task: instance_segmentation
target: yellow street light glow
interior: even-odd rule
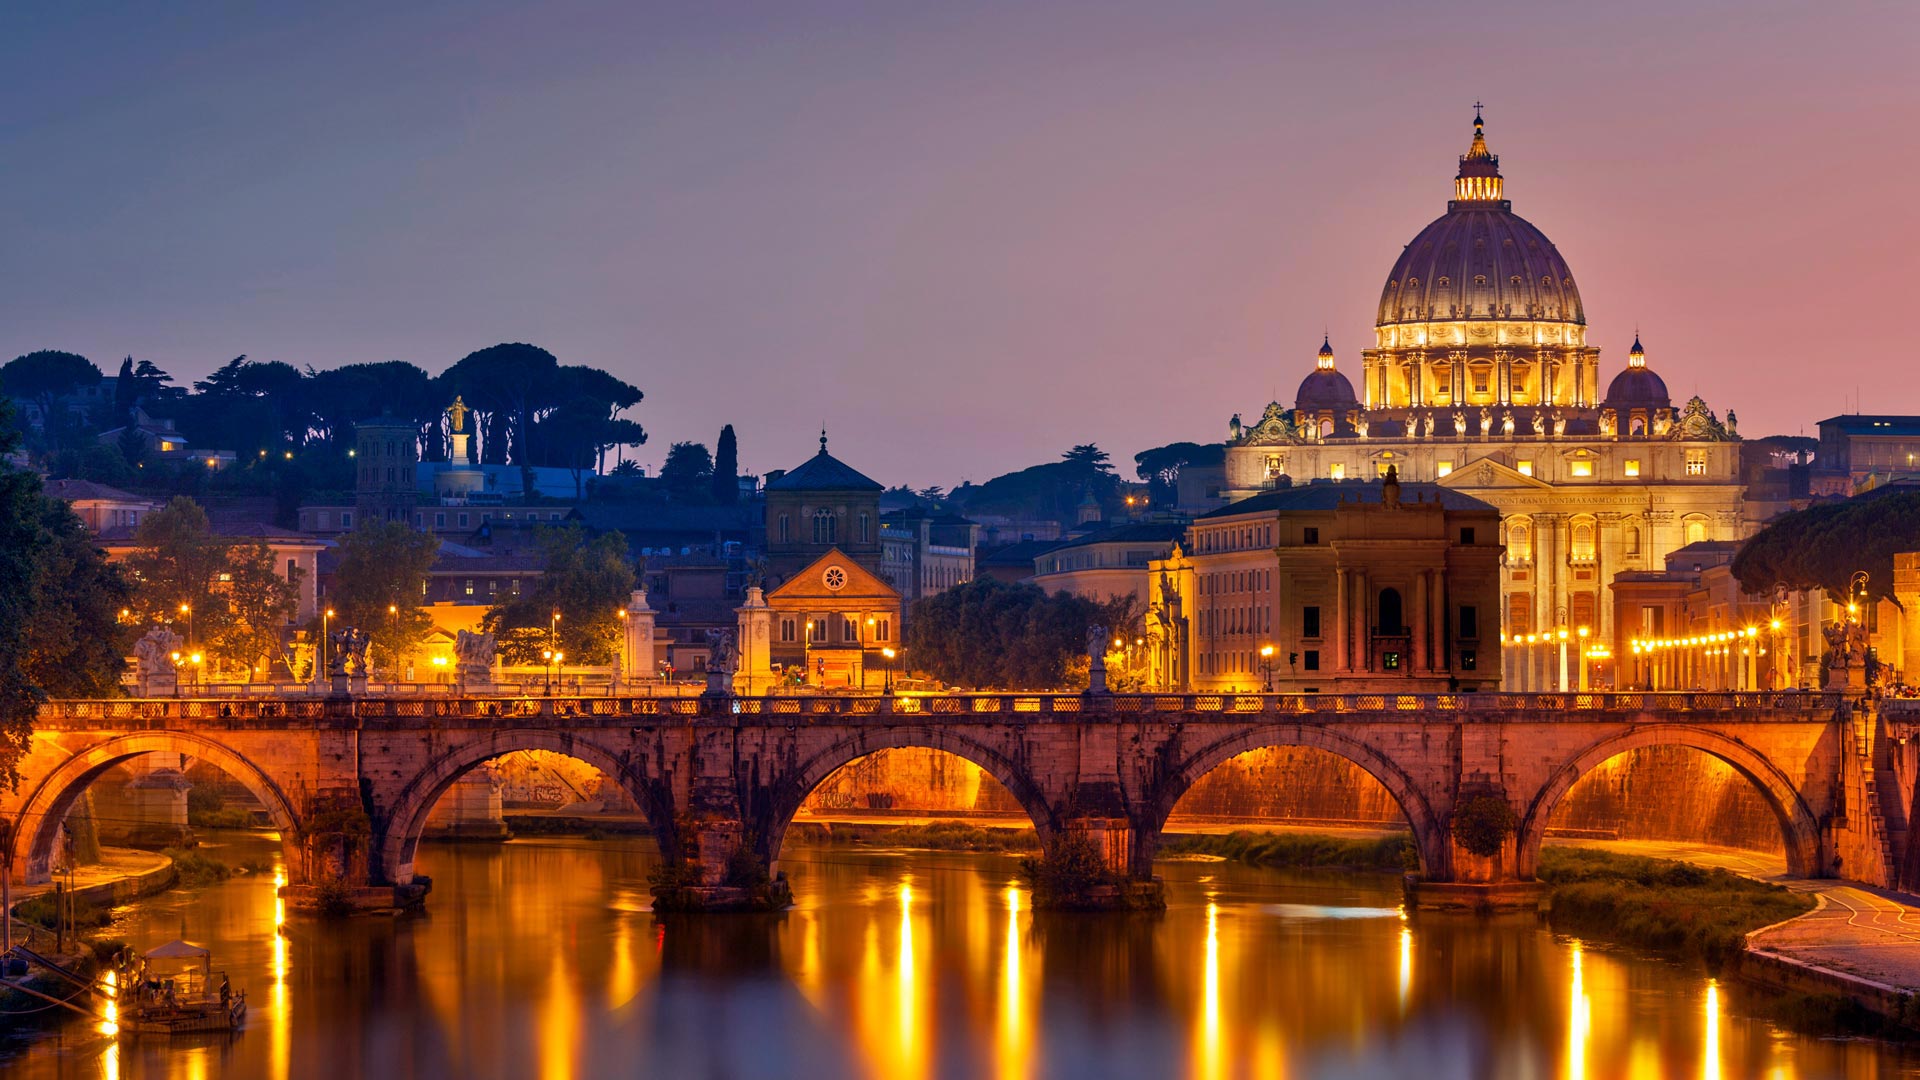
[[[1779,631],[1782,627],[1781,620],[1775,619],[1770,622],[1770,629],[1774,631]]]
[[[891,647],[885,647],[881,650],[883,655],[883,656],[890,660],[894,658],[897,654]]]
[[[1584,639],[1588,637],[1590,633],[1590,628],[1586,626],[1579,627],[1577,632],[1579,637]]]
[[[335,613],[333,609],[329,608],[325,612],[326,617],[330,618],[335,616]]]
[[[1262,647],[1260,652],[1263,657],[1271,657],[1274,653],[1275,650],[1271,643]]]

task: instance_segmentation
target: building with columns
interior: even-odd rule
[[[1509,636],[1568,633],[1612,640],[1614,609],[1605,584],[1622,571],[1661,570],[1665,554],[1693,542],[1744,539],[1739,437],[1731,411],[1723,422],[1698,395],[1677,407],[1636,335],[1623,369],[1602,385],[1601,348],[1589,342],[1586,317],[1569,263],[1540,230],[1511,211],[1497,157],[1488,150],[1482,117],[1476,112],[1471,147],[1460,159],[1447,212],[1420,231],[1394,260],[1380,297],[1372,346],[1361,353],[1359,393],[1341,370],[1331,341],[1324,341],[1291,406],[1271,402],[1255,424],[1230,421],[1224,494],[1230,501],[1253,497],[1281,482],[1377,478],[1392,466],[1403,481],[1435,483],[1494,507],[1502,518],[1499,540],[1505,551],[1494,629]]]
[[[1191,524],[1186,544],[1149,568],[1149,677],[1157,686],[1207,691],[1348,692],[1433,692],[1498,688],[1502,646],[1495,615],[1500,601],[1498,517],[1494,507],[1436,484],[1401,484],[1391,470],[1384,480],[1311,483],[1277,488],[1204,515]]]

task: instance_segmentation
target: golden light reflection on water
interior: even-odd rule
[[[98,1026],[99,1033],[112,1039],[104,1049],[101,1060],[102,1076],[107,1080],[119,1080],[120,1072],[119,1049],[116,1037],[118,1033],[118,997],[117,972],[108,968],[103,978],[103,993],[105,1000],[102,1010],[102,1018]]]
[[[288,943],[285,932],[286,906],[280,891],[286,884],[285,868],[277,866],[274,874],[271,1007],[269,1021],[269,1066],[273,1080],[286,1080],[290,1071],[290,1018],[287,997]]]
[[[570,1080],[574,1074],[577,1036],[580,1022],[580,1005],[571,982],[563,950],[556,950],[555,957],[549,969],[547,995],[541,1014],[539,1037],[540,1045],[540,1075],[543,1080]]]
[[[1398,1002],[1400,1014],[1404,1017],[1409,1003],[1413,974],[1411,929],[1405,924],[1405,914],[1403,910],[1402,915],[1402,926],[1399,933],[1399,963]]]
[[[1581,941],[1575,940],[1570,943],[1571,970],[1572,974],[1568,1011],[1568,1053],[1566,1074],[1570,1080],[1583,1080],[1587,1076],[1589,1047],[1591,1028],[1591,1005],[1585,987],[1584,949]]]
[[[1717,980],[1709,978],[1705,1000],[1705,1032],[1703,1042],[1702,1080],[1721,1080],[1720,1013]]]
[[[1218,904],[1210,899],[1208,903],[1199,1030],[1196,1039],[1196,1075],[1206,1080],[1223,1076],[1224,1060],[1221,1043],[1220,969],[1218,930]]]
[[[608,974],[608,1008],[622,1008],[638,994],[642,980],[634,959],[632,918],[619,918],[614,929],[613,951]]]
[[[917,1065],[918,1038],[917,1027],[918,988],[912,913],[912,887],[904,882],[899,888],[900,918],[897,970],[898,992],[898,1026],[899,1038],[898,1059],[906,1068],[894,1075],[921,1075]]]
[[[1028,1077],[1031,1067],[1031,1041],[1025,1016],[1026,1005],[1023,972],[1023,952],[1019,924],[1021,894],[1017,886],[1010,884],[1005,889],[1007,912],[1005,951],[1002,976],[1000,1029],[1000,1076],[1011,1079]]]

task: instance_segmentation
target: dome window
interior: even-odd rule
[[[1416,276],[1408,279],[1408,288],[1418,288],[1420,284],[1419,280]]]
[[[1487,277],[1484,275],[1476,275],[1473,282],[1478,286],[1483,286],[1487,285],[1488,281]]]
[[[1523,284],[1523,280],[1521,276],[1516,274],[1510,277],[1510,283],[1514,286],[1520,286]]]
[[[1442,288],[1446,288],[1450,287],[1450,279],[1445,276],[1441,276],[1436,283],[1437,287]]]
[[[1554,279],[1549,276],[1543,276],[1542,281],[1542,286],[1550,288],[1554,285]]]

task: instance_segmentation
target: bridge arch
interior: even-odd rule
[[[956,729],[935,728],[919,725],[878,727],[841,740],[809,756],[769,788],[765,807],[748,807],[748,819],[760,825],[758,843],[770,864],[777,859],[790,823],[810,794],[835,771],[850,763],[881,750],[912,748],[932,749],[952,754],[976,765],[1004,787],[1027,813],[1043,844],[1053,836],[1057,824],[1053,807],[1025,768],[1010,757]]]
[[[1685,747],[1703,752],[1724,762],[1754,786],[1780,822],[1789,874],[1804,877],[1819,876],[1819,825],[1795,784],[1760,752],[1734,738],[1704,727],[1676,724],[1644,724],[1597,741],[1556,770],[1531,801],[1522,820],[1517,845],[1517,872],[1524,881],[1536,876],[1541,848],[1551,815],[1563,797],[1582,776],[1622,753],[1649,747]]]
[[[412,883],[417,846],[434,805],[456,780],[485,762],[510,753],[529,750],[545,750],[583,761],[610,777],[632,796],[642,809],[663,855],[673,852],[671,796],[642,781],[621,755],[567,732],[548,729],[512,728],[474,732],[477,737],[449,748],[427,763],[402,789],[388,808],[378,850],[380,862],[373,872],[396,886]]]
[[[26,884],[50,881],[51,861],[59,827],[81,793],[108,770],[131,759],[149,753],[174,753],[198,758],[214,766],[244,786],[265,807],[281,839],[284,860],[290,874],[300,873],[298,827],[299,819],[288,796],[268,774],[245,757],[205,736],[183,731],[158,731],[128,734],[110,738],[77,751],[37,785],[22,804],[13,840],[16,872]]]
[[[1149,818],[1137,841],[1136,861],[1143,866],[1150,863],[1164,828],[1177,803],[1198,782],[1217,767],[1244,753],[1270,748],[1303,747],[1326,751],[1357,765],[1388,790],[1409,822],[1422,875],[1438,878],[1450,872],[1447,838],[1426,798],[1409,775],[1377,749],[1328,727],[1292,724],[1268,724],[1244,728],[1217,739],[1177,761],[1151,793],[1146,807]]]

